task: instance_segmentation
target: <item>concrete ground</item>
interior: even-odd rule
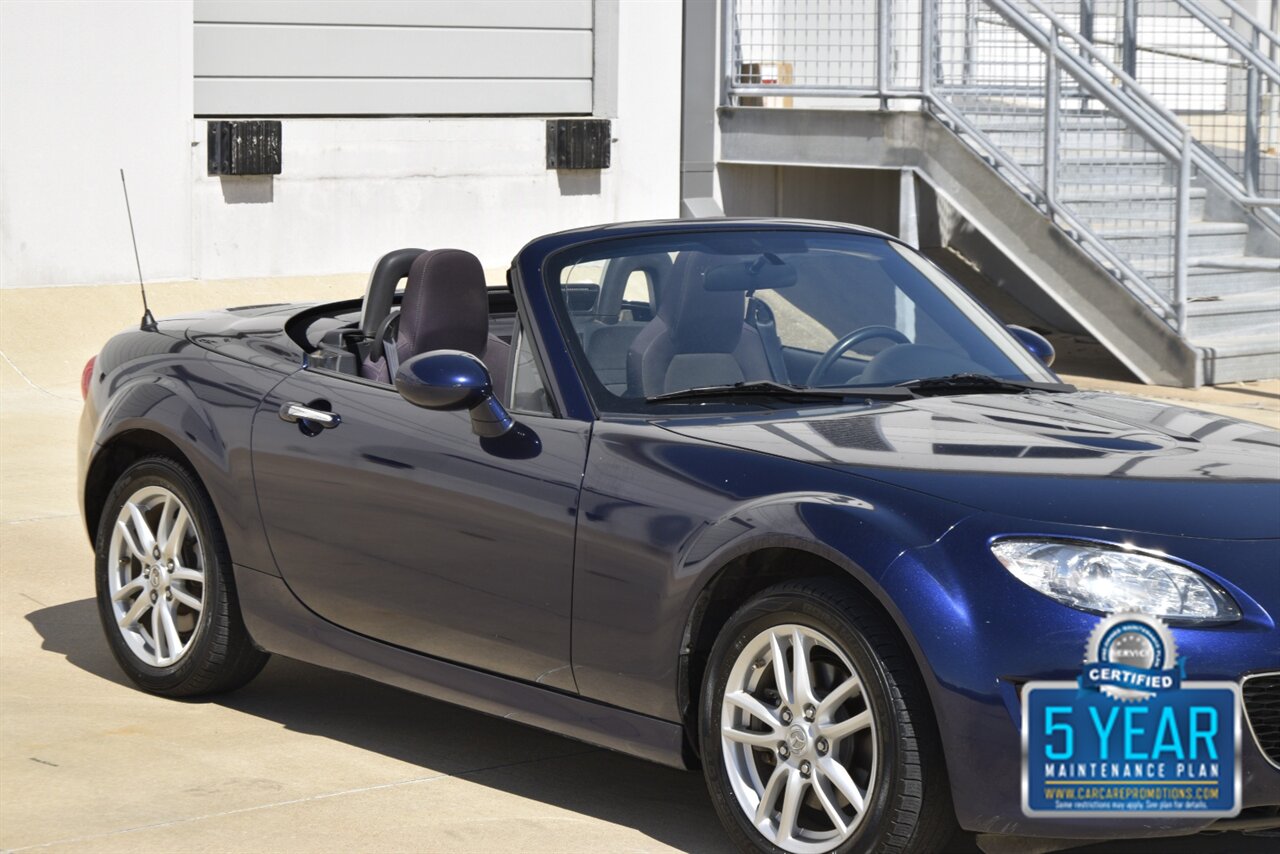
[[[728,851],[699,776],[670,770],[351,677],[276,657],[250,686],[232,695],[201,702],[177,702],[144,695],[127,685],[107,650],[93,604],[92,557],[75,502],[75,451],[81,367],[112,333],[136,322],[141,312],[135,286],[0,290],[0,850],[177,851]],[[203,307],[359,295],[363,275],[281,280],[155,284],[149,290],[157,317]],[[1280,427],[1280,381],[1194,391],[1127,386],[1121,388]],[[1262,840],[1221,837],[1111,848],[1115,851],[1242,850]]]

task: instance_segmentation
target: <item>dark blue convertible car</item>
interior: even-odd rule
[[[234,689],[253,678],[271,652],[346,671],[670,765],[701,768],[729,835],[743,849],[795,852],[944,850],[956,830],[1021,837],[1084,838],[1192,833],[1213,824],[1210,817],[1080,819],[1029,817],[1020,806],[1020,705],[1028,681],[1076,678],[1086,641],[1104,613],[1137,612],[1161,617],[1195,678],[1243,684],[1240,827],[1275,823],[1280,794],[1280,434],[1262,427],[1150,401],[1074,390],[1051,373],[1052,348],[1033,331],[1005,326],[929,261],[896,239],[847,225],[766,220],[711,220],[613,225],[556,234],[532,241],[516,256],[504,288],[488,288],[478,259],[461,249],[396,250],[376,263],[364,298],[339,303],[243,307],[154,322],[112,338],[86,369],[79,451],[84,518],[95,546],[98,600],[108,642],[123,670],[144,690],[177,697]]]

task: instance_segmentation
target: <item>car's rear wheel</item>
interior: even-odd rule
[[[209,497],[195,477],[177,462],[161,456],[137,461],[120,476],[105,501],[96,540],[96,576],[99,613],[111,650],[127,676],[144,690],[170,696],[189,696],[235,689],[259,673],[268,656],[254,647],[239,613],[226,543]]]
[[[735,842],[743,849],[794,854],[866,851],[940,851],[954,831],[954,818],[927,697],[901,640],[883,616],[845,586],[823,580],[785,583],[759,593],[730,618],[714,646],[705,677],[701,723],[703,765],[713,803]]]

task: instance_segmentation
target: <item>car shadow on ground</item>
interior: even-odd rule
[[[685,851],[716,852],[733,850],[721,830],[699,774],[675,770],[587,745],[513,722],[476,713],[354,676],[275,656],[256,680],[238,691],[204,701],[276,722],[289,730],[319,736],[604,821],[631,828],[659,842]],[[94,600],[86,599],[33,611],[25,616],[43,640],[42,649],[64,656],[69,663],[102,679],[129,686],[104,642]],[[1261,852],[1275,850],[1275,839],[1226,833],[1171,839],[1100,843],[1070,850],[1092,854],[1172,854],[1176,852]],[[956,850],[979,851],[967,839]]]
[[[663,767],[512,722],[484,715],[357,677],[275,656],[255,681],[233,693],[202,700],[278,723],[289,730],[319,736],[596,819],[631,828],[656,841],[685,851],[731,852],[698,774]],[[64,656],[71,665],[114,683],[129,686],[104,641],[94,600],[86,599],[32,611],[26,617],[43,640],[42,649]]]

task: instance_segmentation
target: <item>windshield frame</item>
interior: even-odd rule
[[[870,239],[887,245],[961,313],[986,340],[990,342],[1023,373],[1022,379],[1033,382],[1060,383],[1059,377],[1024,346],[993,313],[939,266],[908,244],[892,236],[868,229],[836,223],[747,220],[715,220],[697,225],[680,221],[650,224],[663,227],[642,227],[603,234],[598,231],[586,239],[560,242],[547,250],[536,267],[544,289],[543,293],[556,322],[558,332],[595,416],[605,420],[643,419],[805,409],[863,408],[872,403],[851,393],[850,400],[773,400],[758,396],[659,401],[617,395],[605,388],[587,357],[558,278],[559,270],[588,262],[582,256],[603,244],[625,244],[669,238],[674,245],[704,236],[712,237],[734,232],[768,234],[789,232],[819,236]]]

